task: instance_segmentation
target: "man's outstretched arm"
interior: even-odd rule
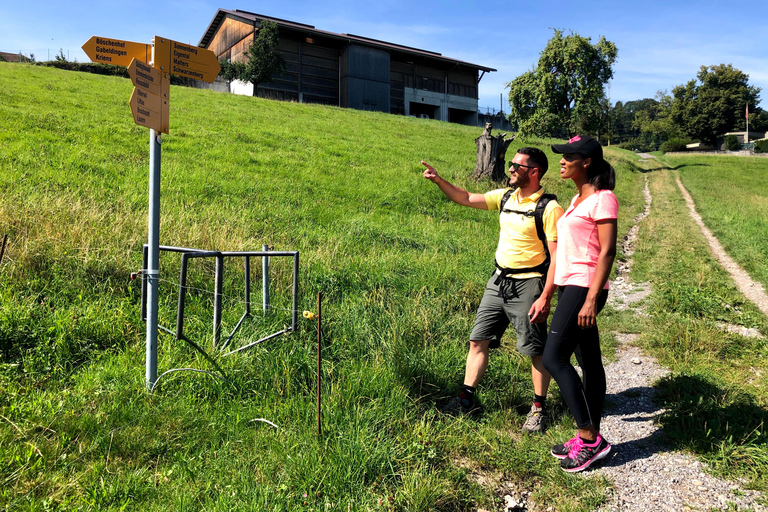
[[[488,209],[484,194],[471,193],[461,188],[454,185],[440,177],[435,169],[426,162],[423,161],[420,163],[426,167],[423,176],[437,185],[444,194],[451,200],[456,203],[461,205],[479,209],[487,210]]]

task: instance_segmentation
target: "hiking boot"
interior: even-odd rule
[[[559,444],[552,447],[551,451],[551,455],[559,459],[563,459],[567,457],[571,450],[572,445],[576,442],[576,436],[562,444]]]
[[[594,443],[586,444],[581,438],[577,436],[575,441],[571,446],[571,450],[566,458],[561,459],[561,468],[567,472],[577,472],[585,470],[594,462],[607,456],[611,449],[611,445],[598,434]]]
[[[447,415],[456,417],[464,415],[472,415],[482,412],[482,407],[478,402],[469,400],[456,396],[441,408],[442,413]]]
[[[543,407],[537,407],[536,404],[533,404],[521,429],[523,433],[543,432],[546,429],[548,421],[548,416],[543,411]]]

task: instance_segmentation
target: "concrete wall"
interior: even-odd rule
[[[432,118],[437,120],[459,122],[463,124],[477,125],[477,99],[406,87],[404,93],[406,115],[418,115],[425,112]]]

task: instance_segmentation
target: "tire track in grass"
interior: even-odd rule
[[[706,226],[701,217],[696,211],[692,198],[682,183],[679,176],[676,176],[676,181],[689,209],[690,215],[699,226],[712,251],[725,270],[731,275],[740,291],[759,308],[762,313],[768,317],[768,295],[761,284],[751,279],[749,275],[728,255],[718,240]]]

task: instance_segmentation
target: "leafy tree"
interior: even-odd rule
[[[625,103],[617,102],[611,110],[611,126],[612,142],[620,143],[638,138],[641,134],[640,128],[636,123],[637,116],[642,113],[648,117],[655,117],[655,113],[658,109],[659,101],[651,98],[645,98],[645,99],[629,101]]]
[[[671,117],[671,109],[673,98],[665,91],[658,91],[652,102],[647,104],[648,108],[642,109],[635,113],[635,119],[632,126],[640,132],[637,138],[638,144],[646,146],[652,149],[657,149],[665,141],[676,139],[682,139],[687,140],[687,137],[673,121]]]
[[[768,132],[768,112],[758,107],[754,107],[753,105],[750,105],[749,118],[749,130],[752,131],[764,132]]]
[[[721,64],[716,66],[702,66],[696,78],[683,85],[673,88],[673,99],[670,110],[671,119],[683,133],[702,142],[714,144],[718,135],[731,130],[745,128],[745,110],[747,102],[754,107],[759,101],[760,88],[748,85],[748,75],[730,65]]]
[[[55,54],[55,60],[58,62],[66,62],[68,61],[63,51],[63,48],[60,48],[59,52],[56,56]]]
[[[736,151],[740,149],[741,145],[736,135],[727,135],[724,140],[725,149],[732,151]]]
[[[573,32],[565,37],[561,30],[554,30],[554,35],[540,55],[536,69],[524,73],[507,84],[510,89],[509,98],[511,108],[510,121],[519,131],[521,136],[529,135],[562,137],[572,135],[578,132],[599,133],[605,129],[606,115],[606,104],[601,102],[605,97],[603,86],[613,77],[612,66],[618,53],[615,44],[601,37],[597,44],[593,45],[590,38],[584,38]]]
[[[278,25],[270,20],[264,20],[254,40],[249,46],[245,54],[245,62],[221,62],[221,75],[228,80],[239,80],[254,84],[253,95],[257,95],[258,84],[272,81],[274,74],[283,71],[285,67],[285,62],[281,54],[276,50],[279,39]]]

